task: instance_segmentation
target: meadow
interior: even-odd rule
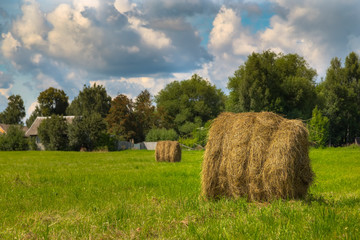
[[[348,147],[346,148],[312,149],[309,154],[316,177],[305,200],[279,200],[268,203],[249,203],[244,199],[221,199],[217,201],[205,201],[200,198],[200,173],[203,151],[183,151],[182,161],[178,163],[159,163],[154,160],[154,151],[138,150],[115,152],[0,152],[0,239],[360,239],[360,147]]]

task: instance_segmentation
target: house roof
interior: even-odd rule
[[[10,126],[13,126],[9,124],[4,124],[0,123],[0,133],[7,133],[8,130]],[[20,128],[25,132],[29,129],[25,126]],[[14,125],[17,126],[21,126],[19,125]]]
[[[6,133],[8,129],[11,125],[7,124],[4,124],[0,123],[0,133]]]
[[[43,120],[51,117],[37,117],[31,126],[26,132],[25,135],[26,137],[33,136],[37,136],[38,134],[38,128]],[[71,124],[75,116],[63,116],[65,119],[67,123]]]

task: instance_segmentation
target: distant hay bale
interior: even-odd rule
[[[214,120],[210,129],[202,166],[202,195],[207,198],[218,198],[222,196],[235,197],[247,197],[249,201],[268,201],[274,199],[301,198],[305,196],[309,187],[313,180],[313,175],[308,154],[308,131],[302,122],[298,120],[289,120],[270,112],[262,112],[260,113],[224,113]]]
[[[156,146],[155,153],[155,155],[156,161],[161,162],[180,162],[181,160],[181,151],[180,144],[176,141],[159,141]]]

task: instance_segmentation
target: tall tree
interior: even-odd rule
[[[262,53],[254,53],[248,56],[247,61],[236,70],[233,77],[229,77],[228,88],[230,92],[227,104],[227,110],[234,112],[245,112],[252,111],[256,112],[263,111],[271,111],[283,114],[289,118],[300,118],[307,119],[311,117],[312,110],[315,106],[316,100],[315,84],[314,79],[316,75],[315,70],[311,69],[303,58],[295,54],[277,54],[271,51],[266,51]]]
[[[22,124],[22,120],[25,116],[25,110],[24,103],[20,95],[12,95],[8,97],[8,105],[6,109],[1,113],[0,114],[0,123],[11,124]]]
[[[324,115],[328,117],[330,122],[330,128],[329,132],[330,136],[330,144],[336,146],[352,143],[355,137],[360,134],[360,130],[358,126],[360,125],[360,84],[359,80],[360,78],[359,57],[353,52],[346,57],[344,68],[339,58],[334,58],[332,59],[326,75],[325,81],[321,83],[321,94],[324,98]]]
[[[200,127],[209,120],[215,118],[220,112],[224,110],[225,102],[225,96],[222,91],[198,75],[194,74],[190,79],[179,82],[175,81],[169,84],[162,90],[158,94],[155,98],[157,104],[157,108],[162,110],[166,117],[162,118],[168,122],[164,123],[171,128],[175,128],[175,130],[183,135],[189,135],[195,128]]]
[[[79,150],[83,147],[90,151],[98,146],[102,143],[101,139],[106,133],[106,123],[99,113],[91,113],[90,115],[78,116],[73,120],[72,124],[70,124],[68,128],[69,143],[71,150]]]
[[[121,94],[114,98],[111,103],[111,107],[109,113],[106,118],[106,121],[108,125],[108,132],[113,135],[117,136],[118,139],[123,140],[128,140],[132,139],[136,137],[136,130],[135,117],[133,109],[133,104],[132,100],[125,95]]]
[[[349,105],[348,124],[348,128],[346,138],[347,143],[351,143],[354,142],[354,138],[360,136],[360,77],[360,61],[359,57],[355,52],[351,52],[345,59],[345,76],[347,81],[348,89]]]
[[[309,122],[308,126],[309,132],[309,139],[315,146],[316,147],[324,147],[328,144],[329,132],[329,119],[321,113],[321,112],[316,105],[312,113],[312,117]]]
[[[64,91],[59,89],[56,89],[52,87],[51,87],[40,93],[37,99],[38,100],[40,112],[42,116],[50,116],[54,114],[57,115],[65,115],[66,111],[67,108],[69,104],[68,101],[68,97]]]
[[[74,115],[78,116],[85,115],[89,115],[93,113],[100,113],[101,117],[105,118],[109,111],[111,104],[111,97],[107,94],[106,90],[102,85],[98,85],[94,84],[95,85],[89,86],[84,85],[83,90],[79,92],[79,94],[71,103],[67,111],[68,115]]]
[[[134,109],[136,128],[136,141],[141,142],[139,141],[144,141],[146,136],[150,129],[154,127],[156,119],[155,111],[155,107],[152,104],[151,95],[147,90],[143,90],[137,97],[134,104]]]

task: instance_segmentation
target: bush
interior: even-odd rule
[[[95,145],[94,151],[115,151],[116,149],[116,145],[117,141],[115,137],[108,134],[104,132],[102,132],[99,136],[99,137]]]
[[[313,111],[312,113],[312,117],[308,125],[309,134],[309,138],[315,147],[324,147],[327,145],[329,138],[329,119],[320,112],[316,106]]]
[[[20,126],[10,126],[6,134],[1,134],[0,137],[0,150],[5,151],[15,151],[28,150],[28,144],[27,140],[24,135],[24,131],[22,130]]]
[[[106,124],[104,120],[99,113],[92,113],[92,114],[79,117],[75,117],[72,124],[70,124],[68,129],[69,133],[69,144],[71,149],[78,151],[82,148],[86,148],[89,151],[91,151],[98,147],[105,147],[110,142],[109,137],[106,133]]]
[[[34,137],[30,137],[29,136],[28,141],[29,150],[38,150],[38,147],[36,143],[36,138]]]
[[[195,138],[184,138],[180,137],[179,139],[179,143],[189,147],[191,148],[195,148],[197,145],[198,140]]]
[[[168,129],[168,130],[164,128],[158,129],[151,129],[146,136],[146,141],[148,142],[152,142],[168,140],[176,140],[178,139],[178,135],[175,131],[174,129]]]
[[[52,115],[51,117],[43,120],[40,125],[38,129],[38,134],[42,144],[43,144],[46,150],[67,150],[68,146],[67,126],[66,119],[62,116],[56,115]]]
[[[210,119],[208,122],[207,121],[203,127],[195,128],[192,133],[192,136],[195,140],[196,138],[196,144],[200,145],[204,147],[205,147],[206,143],[207,143],[208,133],[209,130],[212,122]]]

